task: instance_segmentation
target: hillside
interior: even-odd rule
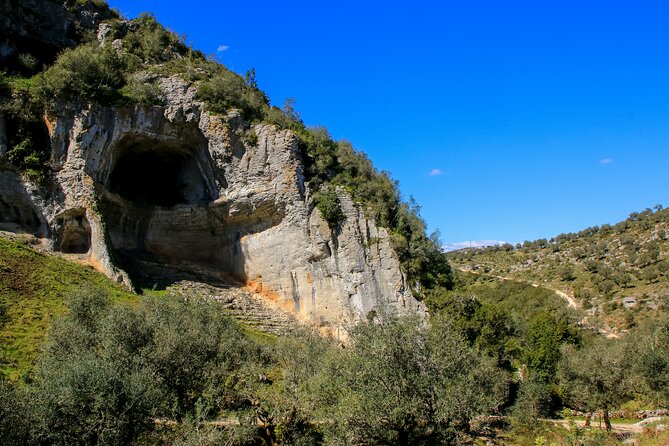
[[[15,242],[0,236],[0,374],[14,380],[25,376],[30,372],[41,347],[46,337],[47,329],[54,317],[64,314],[66,297],[74,292],[83,292],[94,289],[104,290],[120,301],[137,301],[137,296],[122,289],[120,285],[112,282],[106,277],[88,266],[81,265],[65,259],[37,252],[28,244],[32,237],[14,237]]]
[[[459,270],[522,281],[559,291],[574,299],[578,306],[587,311],[589,323],[596,326],[608,325],[617,330],[627,330],[649,318],[653,319],[667,313],[669,305],[669,210],[657,206],[654,210],[649,209],[632,213],[628,219],[617,224],[591,227],[577,233],[561,234],[549,240],[528,241],[514,246],[508,245],[478,249],[463,249],[449,254],[449,262]]]

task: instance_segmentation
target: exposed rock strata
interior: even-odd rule
[[[49,239],[53,250],[78,254],[87,253],[92,263],[115,280],[128,282],[127,271],[134,280],[152,279],[148,264],[164,264],[161,280],[170,279],[170,265],[176,270],[193,264],[210,272],[211,283],[225,279],[241,282],[271,303],[327,330],[367,317],[373,311],[378,314],[424,312],[424,307],[412,297],[385,229],[379,228],[357,208],[343,191],[338,191],[346,218],[340,229],[333,233],[312,202],[295,135],[266,124],[249,128],[235,111],[224,117],[209,114],[194,98],[195,88],[175,77],[160,80],[167,97],[166,107],[113,108],[94,106],[60,108],[46,120],[51,146],[51,163],[55,170],[50,187],[39,190],[21,181],[17,174],[8,170],[0,172],[0,207],[5,225]]]

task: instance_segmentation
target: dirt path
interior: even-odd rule
[[[651,417],[642,420],[636,423],[611,423],[612,430],[619,433],[634,434],[638,434],[643,433],[644,427],[648,424],[660,420],[662,417]],[[557,420],[545,419],[541,421],[545,421],[560,425],[568,428],[571,422],[567,420]],[[597,421],[591,421],[591,428],[604,429],[604,424]],[[580,427],[585,427],[585,420],[574,420],[573,422]]]
[[[506,276],[502,276],[486,273],[490,276],[503,281],[514,281],[528,284],[536,288],[542,287],[543,288],[553,292],[563,299],[567,301],[569,307],[575,309],[580,309],[582,308],[579,302],[571,295],[565,292],[543,284],[540,284],[525,280]],[[609,339],[620,338],[619,334],[606,328],[599,328],[597,331],[603,336]],[[467,268],[455,267],[460,271],[480,275],[481,273]],[[584,319],[585,325],[589,326],[586,319]]]
[[[525,283],[530,285],[536,288],[541,287],[545,289],[549,290],[553,292],[568,302],[569,307],[576,309],[580,309],[581,307],[579,303],[575,299],[575,298],[567,293],[557,289],[555,289],[545,285],[532,282],[517,278],[510,277],[504,276],[500,276],[492,274],[487,274],[493,277],[505,281],[513,281]],[[470,269],[457,267],[459,271],[480,275],[481,273]]]

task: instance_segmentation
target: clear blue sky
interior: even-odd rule
[[[669,2],[632,0],[492,1],[456,1],[370,2],[345,0],[334,2],[300,1],[112,0],[108,2],[130,18],[151,10],[162,23],[179,34],[186,34],[195,47],[218,57],[227,66],[241,74],[255,66],[259,83],[277,106],[291,96],[307,125],[326,125],[336,139],[346,138],[369,155],[377,167],[390,171],[406,197],[415,196],[431,229],[439,228],[444,242],[490,239],[514,242],[551,236],[625,218],[631,212],[660,203],[669,206]]]

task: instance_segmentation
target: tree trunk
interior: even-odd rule
[[[409,435],[408,431],[404,430],[399,430],[398,433],[398,446],[410,446],[409,441]]]
[[[591,411],[586,414],[585,424],[583,425],[586,427],[590,427],[592,415]]]
[[[609,412],[608,409],[604,409],[603,412],[603,416],[605,424],[606,431],[609,432],[610,432],[612,428],[611,423],[609,416]]]

